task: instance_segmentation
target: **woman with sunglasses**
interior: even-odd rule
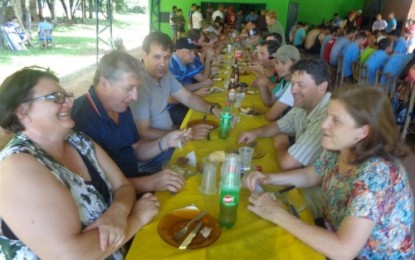
[[[57,77],[49,71],[34,67],[30,67],[16,72],[7,78],[0,87],[0,126],[6,130],[17,134],[0,153],[0,219],[1,223],[0,234],[0,259],[102,259],[108,257],[112,259],[123,259],[121,247],[159,212],[159,203],[155,195],[145,194],[136,202],[134,189],[115,164],[103,150],[85,135],[71,131],[74,123],[70,116],[73,103],[73,94],[67,92],[59,85]]]
[[[343,86],[334,93],[328,108],[326,120],[322,124],[323,137],[321,143],[326,150],[314,164],[308,167],[277,174],[265,174],[254,172],[244,178],[244,185],[252,191],[261,190],[256,186],[265,184],[284,185],[292,184],[302,188],[322,185],[325,202],[325,211],[323,215],[327,229],[305,223],[282,208],[280,203],[274,199],[271,193],[254,193],[250,196],[248,209],[263,218],[285,229],[311,247],[332,259],[413,259],[415,251],[413,225],[414,199],[406,172],[399,159],[407,155],[408,149],[401,141],[395,124],[389,99],[378,89],[372,87],[352,86]]]

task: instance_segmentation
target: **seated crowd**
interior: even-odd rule
[[[412,20],[408,19],[406,27],[401,32],[397,26],[397,22],[392,11],[388,14],[388,21],[382,19],[381,13],[377,15],[375,20],[371,26],[364,26],[358,18],[362,15],[360,11],[356,12],[351,11],[343,21],[336,13],[328,23],[325,19],[322,24],[314,27],[310,31],[308,23],[298,22],[291,28],[289,41],[303,52],[316,56],[317,54],[328,63],[333,76],[338,73],[342,81],[351,83],[357,81],[373,85],[381,80],[384,85],[385,78],[377,77],[377,75],[383,73],[388,75],[390,81],[392,81],[400,76],[405,66],[413,57],[412,51],[415,47],[415,26]]]
[[[243,132],[238,139],[238,143],[250,143],[259,138],[271,138],[278,155],[274,162],[283,173],[253,172],[244,176],[242,185],[251,191],[248,210],[288,231],[306,244],[330,258],[393,259],[409,259],[415,255],[413,224],[413,196],[406,172],[400,160],[408,154],[408,148],[399,138],[389,99],[379,89],[355,85],[338,87],[334,93],[330,72],[342,56],[345,79],[353,76],[352,64],[362,59],[362,46],[375,49],[366,59],[370,81],[373,70],[386,68],[393,55],[407,55],[395,29],[378,41],[367,41],[373,37],[366,32],[357,31],[359,12],[350,14],[344,21],[335,15],[332,23],[343,29],[338,30],[320,26],[305,34],[308,24],[300,23],[286,45],[283,34],[278,33],[275,11],[264,13],[268,30],[256,30],[256,20],[252,18],[238,32],[218,20],[216,24],[193,28],[185,36],[174,41],[165,33],[151,32],[143,40],[141,57],[133,57],[126,52],[117,50],[107,53],[101,58],[91,86],[84,95],[74,99],[73,94],[64,90],[53,72],[37,67],[24,68],[10,75],[0,86],[0,127],[16,134],[0,153],[0,170],[2,177],[0,185],[0,258],[49,259],[105,258],[122,259],[124,245],[159,212],[160,203],[152,192],[159,191],[181,192],[186,180],[179,174],[163,167],[170,158],[174,149],[187,143],[207,138],[212,126],[202,123],[185,130],[177,130],[189,108],[220,118],[222,108],[203,99],[210,93],[215,68],[221,63],[221,51],[232,41],[234,48],[245,50],[249,65],[247,69],[254,75],[252,86],[257,88],[261,99],[268,108],[265,116],[269,124]],[[260,185],[293,185],[303,189],[307,205],[316,219],[323,219],[325,227],[308,224],[290,214],[268,192],[261,192]],[[301,58],[305,51],[321,56],[309,59]],[[48,244],[38,237],[48,235]]]

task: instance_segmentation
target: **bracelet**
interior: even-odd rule
[[[163,138],[159,138],[161,139],[158,139],[158,146],[160,150],[160,152],[165,152],[165,150],[163,150],[161,143]]]
[[[210,114],[212,114],[213,116],[214,112],[213,114],[213,110],[216,106],[217,105],[213,105],[209,108]]]

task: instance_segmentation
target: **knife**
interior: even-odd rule
[[[203,223],[204,222],[200,221],[198,223],[186,237],[183,241],[179,247],[180,251],[181,250],[187,249],[187,247],[191,242],[195,236],[196,236],[200,229]]]

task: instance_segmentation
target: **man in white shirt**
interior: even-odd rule
[[[192,15],[192,21],[193,29],[201,29],[202,27],[202,22],[203,18],[201,13],[200,10],[200,6],[196,6],[195,9],[195,10]]]
[[[373,24],[372,27],[372,31],[377,31],[375,30],[381,31],[385,30],[386,26],[387,28],[387,24],[386,20],[382,19],[382,18],[381,14],[377,14],[376,19]]]
[[[212,22],[214,22],[215,21],[217,16],[219,16],[222,21],[224,21],[224,15],[223,10],[224,12],[224,6],[223,4],[219,4],[218,9],[213,12],[212,17]]]

